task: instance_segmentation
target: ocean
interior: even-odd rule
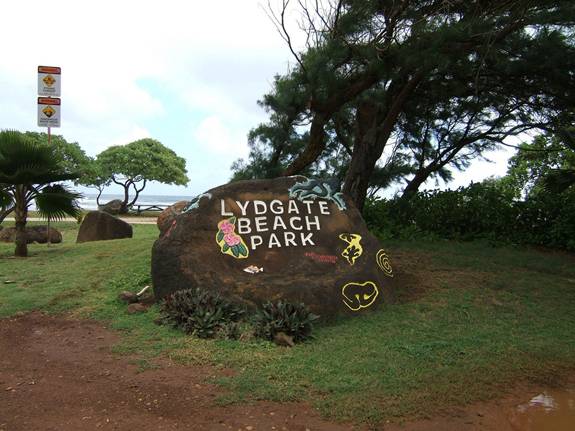
[[[195,196],[171,195],[140,195],[136,203],[142,205],[154,205],[152,204],[171,205],[182,200],[190,200]],[[79,202],[81,208],[87,210],[97,210],[97,205],[96,200],[97,194],[87,193],[83,193],[83,197]],[[112,200],[117,199],[123,200],[124,196],[121,194],[105,194],[105,193],[100,196],[100,204],[104,204]]]

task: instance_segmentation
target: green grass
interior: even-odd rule
[[[395,257],[398,303],[384,306],[376,312],[317,328],[316,340],[287,350],[264,342],[207,341],[185,336],[178,331],[153,324],[157,309],[143,315],[129,315],[116,297],[121,290],[136,290],[149,283],[150,248],[157,235],[156,226],[134,225],[134,239],[74,244],[77,224],[58,224],[64,231],[64,244],[51,246],[32,245],[30,259],[12,259],[13,244],[0,244],[0,316],[9,316],[18,312],[39,309],[49,313],[67,312],[74,316],[102,319],[125,334],[122,343],[114,348],[119,354],[139,352],[140,369],[153,367],[152,357],[161,354],[186,363],[233,367],[235,376],[217,378],[218,383],[230,390],[218,402],[227,403],[258,399],[279,400],[308,400],[331,418],[370,423],[409,416],[424,417],[445,408],[499,396],[519,382],[529,380],[544,384],[555,381],[575,366],[575,255],[505,247],[494,248],[485,243],[425,242],[386,242],[391,255]]]

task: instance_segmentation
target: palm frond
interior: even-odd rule
[[[80,174],[67,172],[63,169],[61,164],[62,160],[55,147],[51,147],[43,144],[38,144],[20,132],[9,130],[4,131],[0,131],[0,183],[15,184],[44,184],[78,178]]]
[[[3,184],[0,184],[0,209],[3,210],[7,209],[9,207],[13,206],[14,202],[13,196]]]
[[[80,213],[80,209],[78,205],[78,200],[83,196],[80,194],[72,191],[64,185],[59,184],[55,184],[44,187],[35,197],[36,206],[41,217],[45,218],[49,218],[53,220],[62,220],[66,215],[71,216],[76,218]]]

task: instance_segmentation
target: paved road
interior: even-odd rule
[[[156,224],[156,217],[118,217],[121,219],[131,224]],[[41,218],[35,217],[30,217],[26,220],[31,221],[47,221]],[[60,221],[72,222],[76,222],[76,219],[70,218],[66,218]],[[4,221],[14,221],[14,218],[7,217]]]

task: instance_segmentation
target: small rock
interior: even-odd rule
[[[142,304],[138,303],[131,303],[133,304],[129,304],[127,310],[128,314],[132,314],[143,313],[147,311],[147,307]]]
[[[293,347],[295,344],[293,340],[293,336],[288,335],[283,332],[279,332],[274,335],[274,339],[273,340],[276,345],[281,346],[289,347]]]
[[[123,291],[117,296],[120,300],[130,304],[139,302],[138,301],[138,297],[135,293],[127,291]]]

